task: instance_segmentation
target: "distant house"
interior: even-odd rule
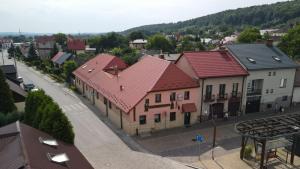
[[[13,42],[13,40],[11,39],[4,38],[0,38],[0,47],[1,49],[1,45],[3,49],[7,49],[11,47],[11,45]]]
[[[294,83],[293,98],[292,102],[295,104],[299,104],[300,102],[300,71],[298,68],[296,71]]]
[[[0,128],[0,169],[38,169],[36,168],[44,169],[67,169],[65,168],[74,169],[94,169],[91,165],[74,145],[67,144],[59,140],[57,140],[45,133],[20,122],[16,122]]]
[[[86,48],[85,43],[85,41],[80,39],[73,39],[69,38],[67,42],[67,47],[68,51],[73,52],[75,54],[84,53]]]
[[[165,53],[161,54],[157,54],[152,56],[156,57],[169,61],[173,63],[175,63],[175,61],[179,58],[181,54],[179,53],[172,54],[168,53]]]
[[[17,71],[14,65],[0,65],[0,69],[1,69],[6,78],[18,85],[20,85],[20,84],[19,80],[18,82]]]
[[[221,43],[225,45],[232,44],[236,43],[238,38],[238,35],[234,35],[236,34],[233,35],[224,37],[221,41]]]
[[[48,36],[44,35],[46,36],[39,36],[35,37],[36,47],[40,58],[43,59],[48,59],[52,56],[50,56],[51,50],[53,49],[55,42],[56,44],[55,39],[55,37],[53,36]]]
[[[267,41],[267,44],[240,44],[228,45],[226,46],[228,50],[239,62],[249,73],[249,76],[245,79],[244,86],[242,108],[242,113],[267,112],[271,112],[278,111],[280,107],[287,107],[291,105],[293,91],[295,74],[296,70],[299,66],[295,63],[285,54],[278,48],[272,45],[272,41]]]
[[[240,111],[241,104],[244,79],[248,74],[246,70],[239,64],[231,54],[224,50],[219,51],[191,52],[184,52],[176,62],[177,66],[194,79],[196,79],[200,85],[197,92],[200,94],[199,104],[201,105],[200,111],[201,119],[204,120],[209,119],[213,117],[223,118],[226,111],[231,116],[236,116],[238,111]]]
[[[10,80],[8,79],[6,79],[6,83],[7,83],[13,95],[14,102],[16,106],[18,111],[23,112],[25,109],[25,100],[27,96],[27,92],[24,91],[21,87]]]
[[[64,52],[58,52],[51,60],[54,64],[55,66],[60,67],[64,64],[64,62],[69,60],[73,58],[73,54]]]
[[[130,47],[136,49],[145,49],[146,45],[148,42],[147,40],[143,39],[138,39],[131,41],[129,44]]]

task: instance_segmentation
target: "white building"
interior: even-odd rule
[[[249,72],[249,76],[245,79],[244,86],[242,105],[242,113],[265,112],[271,112],[278,111],[280,107],[289,107],[292,101],[293,91],[295,72],[298,65],[292,61],[289,57],[276,47],[272,46],[272,42],[265,44],[246,44],[226,45],[229,51],[244,67]]]

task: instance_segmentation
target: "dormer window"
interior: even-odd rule
[[[44,139],[41,137],[39,137],[39,139],[40,143],[50,146],[57,147],[58,145],[57,141],[53,139]]]
[[[255,64],[257,62],[252,58],[248,57],[247,60],[251,63]]]
[[[55,154],[47,153],[47,156],[50,161],[60,164],[65,164],[68,160],[69,162],[69,159],[66,153],[59,154]]]
[[[281,62],[281,59],[280,58],[276,56],[272,56],[273,59],[278,62]]]

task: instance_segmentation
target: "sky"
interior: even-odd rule
[[[182,21],[210,14],[222,11],[224,10],[263,4],[268,4],[278,2],[283,0],[0,0],[0,32],[18,32],[19,28],[23,32],[50,33],[55,33],[59,32],[66,33],[99,33],[115,31],[122,31],[134,27],[144,25],[162,23],[166,23]]]

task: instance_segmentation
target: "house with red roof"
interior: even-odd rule
[[[176,65],[186,73],[199,82],[200,86],[198,93],[200,93],[201,97],[200,102],[201,107],[200,110],[201,120],[209,119],[213,117],[217,117],[222,118],[227,111],[230,116],[236,115],[238,111],[240,111],[242,96],[243,86],[244,80],[248,73],[230,53],[224,50],[220,51],[191,52],[184,52],[179,58],[176,62]]]
[[[70,52],[74,52],[76,54],[83,53],[85,52],[86,44],[85,46],[85,41],[80,39],[73,39],[69,38],[67,42],[67,48]]]
[[[86,63],[73,72],[76,78],[75,82],[77,89],[93,103],[117,126],[126,132],[131,135],[174,127],[187,126],[198,122],[199,116],[199,84],[175,65],[168,61],[150,56],[144,58],[135,64],[127,68],[123,61],[116,57],[105,54],[101,54]]]
[[[49,59],[50,57],[51,50],[52,50],[56,42],[55,41],[55,37],[53,36],[49,36],[46,35],[42,36],[36,36],[35,39],[36,45],[39,55],[40,58],[43,59]]]

